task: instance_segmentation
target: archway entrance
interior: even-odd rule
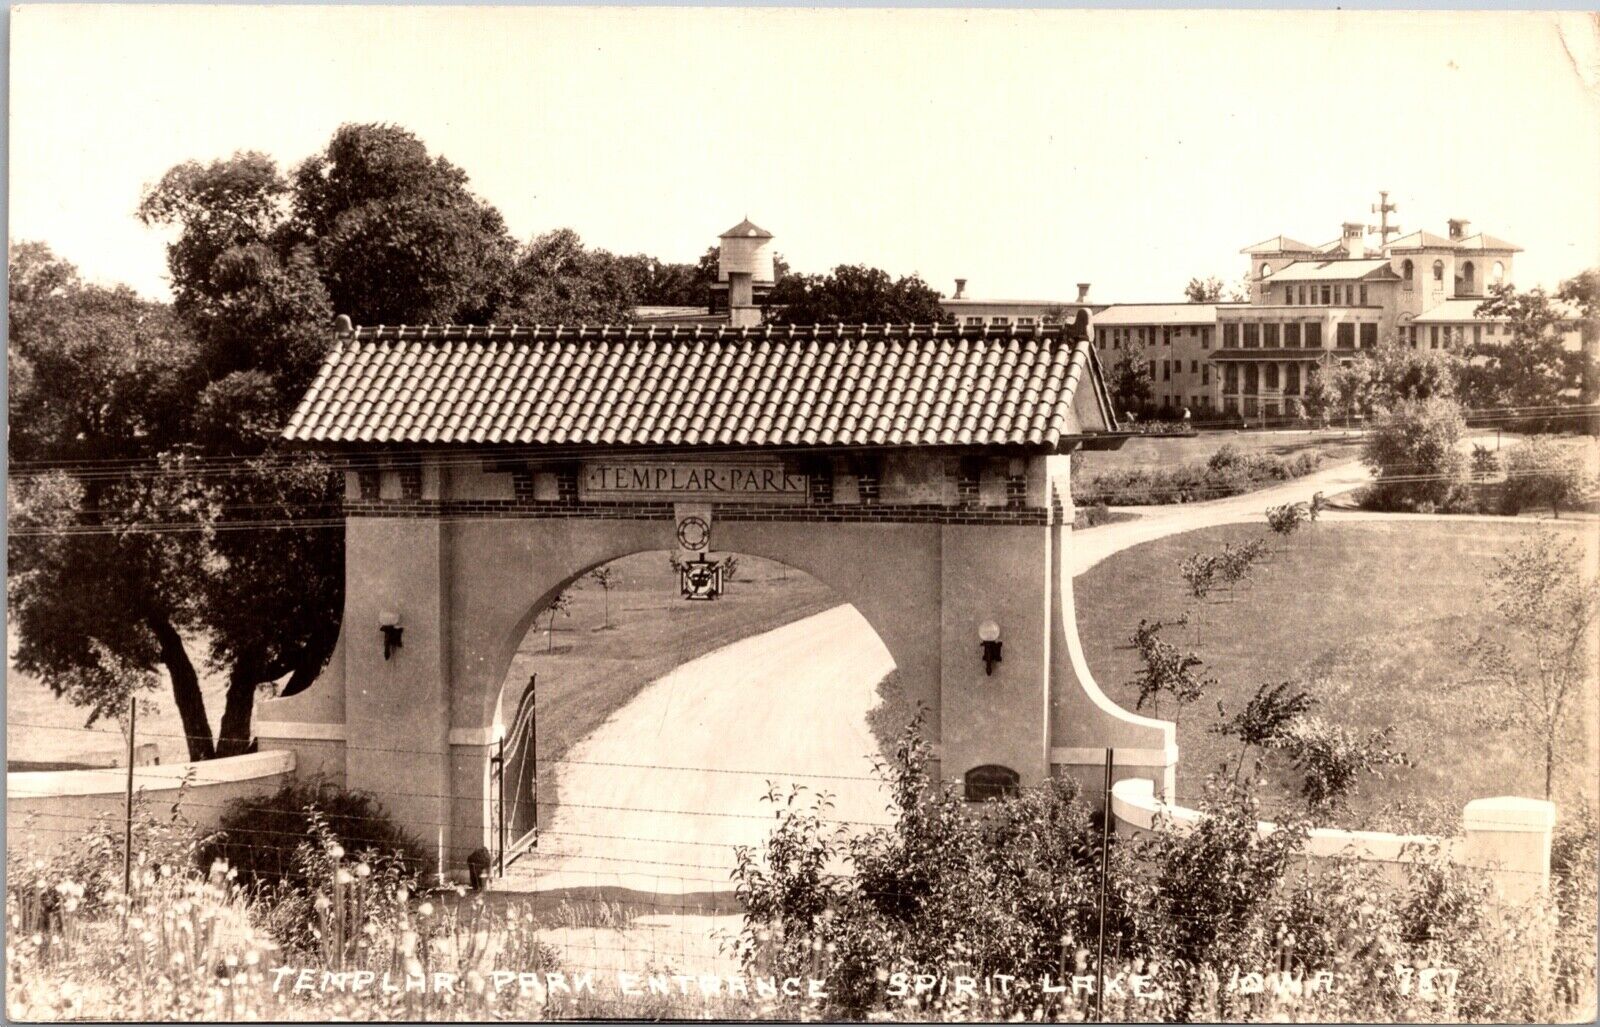
[[[1106,747],[1114,748],[1118,772],[1168,787],[1176,757],[1172,725],[1123,712],[1103,696],[1084,665],[1072,611],[1070,453],[1081,446],[1120,445],[1084,313],[1075,325],[1001,329],[924,325],[728,328],[381,328],[343,331],[284,434],[293,441],[346,452],[346,600],[339,645],[321,679],[302,693],[264,703],[257,716],[262,747],[294,749],[301,771],[321,771],[374,794],[417,836],[438,846],[441,873],[464,877],[468,855],[498,838],[491,765],[510,723],[500,693],[521,642],[553,600],[591,570],[631,554],[671,549],[699,563],[727,553],[749,553],[805,572],[861,614],[890,653],[908,701],[925,705],[939,775],[961,781],[975,768],[1025,787],[1053,774],[1074,775],[1098,796]],[[611,767],[616,781],[642,769]]]
[[[692,893],[730,890],[735,846],[760,844],[774,811],[763,796],[803,788],[807,799],[826,791],[832,798],[831,818],[850,823],[882,822],[887,798],[870,769],[906,704],[873,712],[894,667],[893,657],[864,616],[809,574],[750,554],[718,554],[727,572],[721,597],[708,603],[682,599],[673,551],[657,551],[626,556],[582,575],[565,591],[565,602],[538,615],[516,651],[502,690],[501,709],[538,695],[538,844],[518,857],[504,886],[519,890],[654,891],[659,878]]]

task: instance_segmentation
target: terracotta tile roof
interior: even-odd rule
[[[364,328],[339,336],[283,433],[290,440],[321,443],[505,443],[560,446],[957,446],[1014,445],[1049,451],[1075,436],[1116,430],[1116,422],[1093,348],[1075,326],[965,329],[947,325],[833,326],[384,327]]]
[[[1366,258],[1357,260],[1298,261],[1283,268],[1271,276],[1272,281],[1322,281],[1355,280],[1369,277],[1384,278],[1394,276],[1386,258]]]
[[[1240,252],[1248,255],[1283,253],[1316,252],[1316,248],[1283,235],[1279,235],[1242,249]]]

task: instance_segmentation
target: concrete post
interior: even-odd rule
[[[1521,903],[1547,892],[1555,806],[1548,801],[1504,796],[1473,800],[1466,805],[1463,815],[1464,842],[1461,851],[1463,864],[1488,870],[1499,896],[1508,903]]]

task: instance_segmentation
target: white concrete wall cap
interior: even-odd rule
[[[134,768],[134,786],[136,791],[176,790],[182,786],[186,777],[192,774],[191,787],[248,781],[293,772],[295,765],[294,752],[274,750],[204,761]],[[7,774],[7,798],[12,799],[117,794],[125,791],[128,771],[124,767],[85,770],[12,772]]]
[[[1475,799],[1466,804],[1463,815],[1463,829],[1470,831],[1542,832],[1552,830],[1556,816],[1555,806],[1549,801],[1510,796]]]

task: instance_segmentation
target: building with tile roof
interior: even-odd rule
[[[290,441],[324,444],[587,446],[880,448],[891,447],[1007,447],[1022,452],[1064,452],[1091,435],[1111,434],[1118,426],[1085,328],[1067,325],[969,329],[945,325],[726,326],[471,326],[355,328],[337,339],[283,434]]]
[[[1121,443],[1086,314],[1069,324],[968,328],[956,325],[341,326],[283,434],[290,442],[337,454],[344,465],[345,610],[330,663],[308,688],[259,703],[254,727],[263,747],[293,751],[297,768],[376,795],[404,829],[438,842],[440,869],[460,872],[480,846],[508,858],[538,830],[533,816],[495,796],[496,773],[523,781],[528,757],[512,726],[526,686],[512,661],[531,624],[573,581],[625,555],[664,550],[679,560],[682,599],[716,599],[722,556],[743,553],[801,569],[859,612],[891,656],[908,702],[927,708],[936,779],[964,783],[975,800],[995,777],[1029,787],[1057,777],[1099,782],[1106,748],[1117,749],[1119,776],[1143,778],[1170,795],[1177,758],[1174,725],[1118,709],[1088,675],[1073,615],[1071,451]]]
[[[1110,305],[1096,315],[1097,339],[1103,360],[1113,364],[1132,351],[1150,361],[1156,405],[1164,417],[1180,415],[1264,418],[1294,415],[1316,365],[1347,359],[1387,338],[1416,349],[1510,339],[1505,320],[1478,316],[1476,311],[1494,284],[1511,281],[1515,245],[1482,233],[1469,236],[1467,220],[1451,220],[1446,236],[1419,230],[1385,244],[1369,245],[1366,234],[1380,229],[1356,223],[1343,224],[1339,240],[1313,247],[1281,235],[1241,249],[1249,259],[1247,300],[1235,303]],[[1569,334],[1569,345],[1578,346],[1576,330]]]

